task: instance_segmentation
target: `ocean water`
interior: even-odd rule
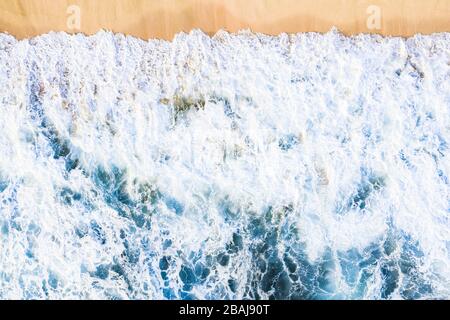
[[[103,31],[91,36],[52,33],[21,41],[0,33],[0,299],[421,299],[450,298],[450,78],[450,34],[420,35],[407,39],[365,35],[346,37],[334,29],[325,34],[307,33],[272,37],[245,31],[234,34],[220,32],[211,38],[199,31],[177,35],[173,41],[144,40]]]

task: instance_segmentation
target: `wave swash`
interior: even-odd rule
[[[2,33],[0,39],[0,297],[4,299],[356,299],[419,299],[450,298],[450,153],[450,34],[420,35],[407,39],[365,35],[347,37],[332,29],[328,34],[304,33],[272,37],[245,31],[235,34],[220,32],[212,38],[199,31],[177,35],[173,41],[145,40],[102,31],[92,36],[52,33],[21,41]]]

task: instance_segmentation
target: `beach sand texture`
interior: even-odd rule
[[[172,39],[174,35],[182,31],[186,32],[198,28],[209,34],[213,34],[222,29],[232,32],[248,28],[252,31],[275,35],[283,32],[290,33],[315,31],[316,32],[328,32],[334,25],[345,34],[370,33],[399,36],[409,36],[419,33],[427,34],[450,31],[450,1],[446,0],[304,0],[230,0],[224,1],[214,0],[39,0],[1,0],[0,5],[0,32],[7,32],[19,38],[25,38],[53,31],[80,32],[92,34],[101,29],[105,29],[132,35],[146,39],[151,38]],[[367,20],[373,13],[369,6],[379,6],[381,21],[380,28],[368,28]],[[69,22],[75,11],[68,9],[74,5],[80,8],[80,22],[79,29]]]

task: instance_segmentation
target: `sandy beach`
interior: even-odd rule
[[[311,31],[328,32],[334,25],[345,34],[370,33],[399,36],[409,36],[419,33],[428,34],[436,32],[450,31],[450,1],[442,0],[400,0],[396,1],[380,0],[266,0],[230,1],[208,0],[101,0],[96,1],[80,0],[4,0],[0,2],[0,31],[9,33],[19,38],[26,38],[51,31],[82,32],[90,35],[101,29],[105,29],[132,35],[145,39],[151,38],[172,39],[175,34],[182,31],[188,32],[193,29],[198,28],[212,35],[222,28],[232,32],[248,28],[256,32],[271,34],[305,32]],[[367,21],[375,13],[373,5],[379,8],[380,24],[378,28],[371,28]],[[67,22],[78,12],[80,17],[78,26]],[[72,11],[74,5],[79,11]]]

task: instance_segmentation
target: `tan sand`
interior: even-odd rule
[[[0,31],[12,34],[19,38],[24,38],[52,31],[82,32],[91,34],[103,29],[134,35],[144,39],[153,38],[172,39],[175,33],[199,28],[212,35],[221,28],[232,32],[249,28],[254,31],[270,34],[305,32],[310,31],[327,32],[333,25],[346,34],[367,33],[377,33],[388,35],[410,36],[414,34],[450,31],[450,0],[40,0],[0,0]],[[380,6],[381,14],[381,29],[368,29],[367,20],[371,16],[366,12],[370,5]],[[80,9],[80,30],[76,29],[76,24],[67,24],[68,19],[75,17],[72,12],[67,14],[67,8],[71,5],[77,5]]]

